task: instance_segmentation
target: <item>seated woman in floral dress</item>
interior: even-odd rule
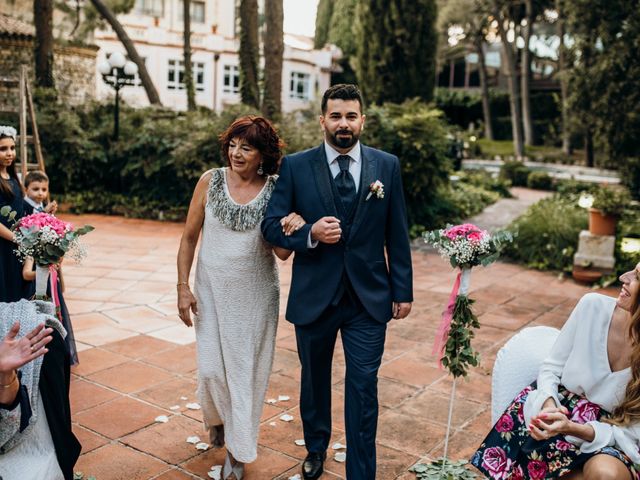
[[[493,479],[541,479],[640,480],[640,262],[635,269],[620,276],[622,287],[617,299],[592,292],[581,299],[561,331],[548,358],[543,362],[536,382],[522,391],[503,414],[472,458],[471,463],[487,477]]]

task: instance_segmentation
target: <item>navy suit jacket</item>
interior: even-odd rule
[[[297,325],[305,325],[314,322],[330,304],[346,273],[355,293],[369,314],[378,322],[388,322],[392,316],[392,302],[412,302],[412,267],[406,213],[398,158],[385,152],[361,145],[362,170],[356,209],[350,225],[341,224],[343,238],[336,244],[319,243],[316,248],[308,248],[307,240],[313,223],[325,216],[340,217],[334,201],[331,176],[323,144],[318,147],[284,157],[278,179],[261,226],[264,237],[271,244],[294,251],[292,278],[286,313],[286,319]],[[280,220],[291,212],[301,214],[307,225],[288,237],[283,234]],[[369,185],[378,179],[384,186],[384,198],[379,199],[373,193],[368,201]]]

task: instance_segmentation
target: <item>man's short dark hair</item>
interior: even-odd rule
[[[327,104],[329,99],[353,100],[359,101],[361,112],[363,108],[363,102],[361,93],[358,87],[353,84],[336,84],[326,90],[322,98],[321,106],[322,114],[326,114]]]

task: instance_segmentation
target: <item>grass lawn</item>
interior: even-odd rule
[[[525,146],[525,155],[532,160],[552,163],[573,164],[579,164],[583,163],[584,154],[582,150],[574,150],[573,154],[569,156],[565,155],[560,148],[543,145],[538,146]],[[492,159],[498,156],[503,158],[513,156],[514,152],[513,142],[510,140],[489,140],[481,138],[477,140],[480,150],[479,157]]]

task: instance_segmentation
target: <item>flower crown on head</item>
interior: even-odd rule
[[[15,142],[17,134],[17,130],[13,127],[10,126],[0,125],[0,137],[9,137],[13,139]]]

